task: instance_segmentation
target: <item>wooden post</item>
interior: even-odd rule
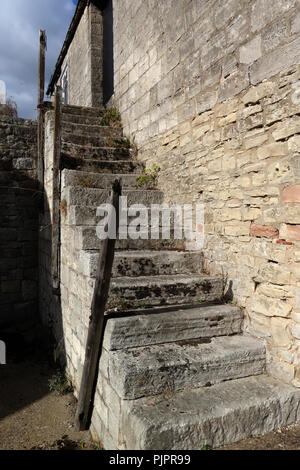
[[[56,86],[54,106],[54,130],[53,153],[53,177],[52,210],[52,253],[51,257],[52,259],[52,284],[54,293],[59,294],[60,290],[60,183],[61,155],[61,107],[62,91],[60,86]]]
[[[100,251],[94,293],[92,303],[90,320],[86,347],[85,360],[82,377],[75,422],[76,428],[82,431],[88,429],[93,405],[93,398],[97,381],[98,374],[97,374],[101,352],[104,329],[104,317],[105,309],[108,297],[114,256],[116,239],[107,239],[103,241]],[[119,224],[119,198],[121,194],[120,180],[116,180],[113,186],[113,188],[110,202],[116,210],[116,235],[118,234]]]
[[[47,46],[47,42],[46,33],[44,30],[40,30],[39,37],[39,48],[38,71],[38,127],[37,150],[38,154],[37,167],[37,173],[40,190],[43,190],[44,182],[44,163],[43,159],[44,145],[44,115],[45,113],[43,108],[45,88],[45,57]]]

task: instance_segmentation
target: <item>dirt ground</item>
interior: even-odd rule
[[[57,372],[56,367],[49,361],[49,357],[44,352],[40,353],[35,347],[31,348],[17,340],[18,344],[11,354],[8,354],[7,365],[0,366],[0,450],[74,450],[97,449],[96,445],[92,443],[88,432],[76,432],[74,428],[74,416],[77,402],[71,393],[62,396],[55,392],[50,392],[48,380]],[[13,344],[9,337],[7,344]],[[16,342],[15,337],[12,342]]]
[[[92,443],[88,432],[76,432],[74,428],[74,417],[76,406],[76,401],[71,393],[62,396],[55,392],[50,392],[48,380],[56,373],[56,369],[49,361],[49,356],[41,354],[35,345],[30,348],[18,341],[18,348],[10,357],[7,365],[0,367],[0,450],[100,450],[100,445]],[[300,423],[263,436],[254,436],[232,445],[221,448],[220,450],[300,450]]]

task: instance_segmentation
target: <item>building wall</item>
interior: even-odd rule
[[[38,201],[36,175],[36,123],[28,120],[0,117],[0,327],[13,326],[18,326],[20,322],[26,322],[37,318],[37,271],[38,261],[37,257],[38,217]]]
[[[101,11],[92,2],[85,10],[70,46],[61,69],[63,74],[66,67],[68,68],[68,80],[69,104],[74,105],[91,107],[96,106],[101,106],[103,101],[102,84],[102,32],[103,28]],[[57,83],[61,84],[61,76]]]
[[[125,133],[139,145],[139,156],[149,168],[154,163],[161,167],[160,185],[165,192],[166,202],[202,202],[206,207],[206,243],[204,251],[206,269],[212,274],[218,273],[224,277],[227,296],[244,309],[247,331],[266,340],[268,347],[268,367],[271,374],[295,385],[300,386],[300,182],[300,104],[300,2],[296,0],[185,0],[114,0],[115,84],[114,104],[120,109]]]

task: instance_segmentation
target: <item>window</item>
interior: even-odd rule
[[[61,83],[62,91],[62,101],[64,104],[68,104],[68,69],[66,66],[62,75]]]

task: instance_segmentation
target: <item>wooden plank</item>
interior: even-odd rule
[[[61,108],[62,92],[61,87],[57,86],[56,88],[54,106],[54,130],[53,153],[53,182],[52,205],[52,251],[51,255],[52,265],[52,280],[53,292],[58,295],[60,291],[60,183],[61,149]]]
[[[93,401],[95,390],[97,383],[99,362],[101,353],[104,329],[104,314],[109,292],[110,283],[115,250],[116,239],[107,239],[102,242],[102,246],[100,252],[93,298],[92,303],[86,348],[85,359],[75,421],[76,428],[81,431],[88,429],[93,406]],[[120,180],[116,180],[113,186],[110,203],[115,208],[116,214],[116,234],[118,234],[119,226],[119,198],[121,194]]]
[[[37,173],[39,185],[39,189],[43,191],[44,181],[44,154],[44,116],[45,112],[42,107],[44,102],[45,84],[45,58],[47,46],[47,42],[46,33],[44,30],[40,30],[39,35],[39,47],[38,70],[38,110],[37,151]]]

